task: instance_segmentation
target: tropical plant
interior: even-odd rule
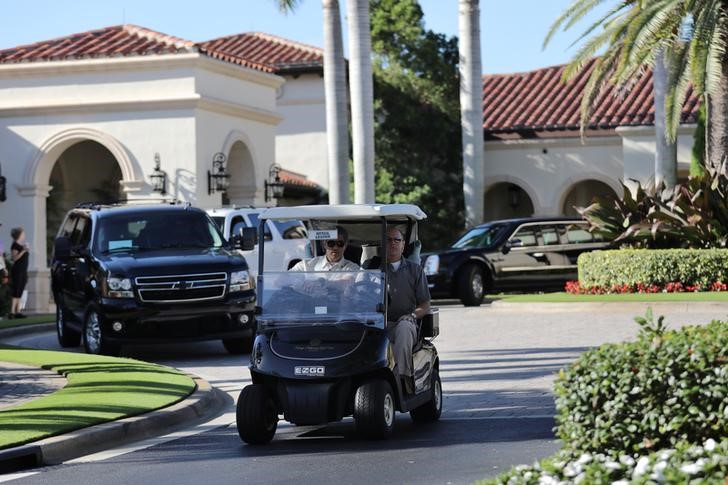
[[[728,154],[728,4],[723,0],[612,0],[606,13],[584,31],[575,43],[586,41],[565,71],[565,78],[570,79],[587,66],[593,57],[603,49],[603,54],[594,61],[584,92],[581,107],[582,128],[588,120],[591,106],[602,88],[610,84],[626,90],[645,66],[654,66],[656,57],[660,52],[669,53],[671,66],[666,99],[666,114],[668,135],[671,140],[676,139],[677,128],[682,118],[682,107],[690,86],[701,96],[708,106],[709,145],[707,149],[709,164],[719,167]],[[553,24],[544,42],[545,46],[559,28],[569,29],[603,4],[607,0],[575,0]]]
[[[339,4],[338,0],[322,0],[324,43],[324,78],[327,134],[327,146],[329,177],[329,202],[333,204],[349,203],[348,181],[349,175],[349,148],[347,90],[345,64]],[[275,0],[280,10],[284,13],[293,12],[302,0]]]
[[[460,60],[459,65],[463,171],[463,185],[466,226],[470,227],[481,223],[483,219],[484,192],[483,187],[483,122],[482,101],[483,97],[480,43],[480,19],[479,0],[459,0],[459,46]]]

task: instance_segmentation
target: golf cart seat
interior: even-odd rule
[[[373,245],[362,246],[361,265],[362,269],[375,269],[379,267],[381,263],[381,259],[379,256],[379,246]],[[407,248],[404,252],[406,259],[417,264],[421,264],[421,258],[420,254],[421,253],[421,241],[417,240],[407,246]]]

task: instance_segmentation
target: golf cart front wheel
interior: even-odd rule
[[[432,399],[428,402],[410,411],[410,416],[414,422],[432,422],[439,419],[442,411],[442,392],[441,381],[439,376],[439,372],[435,369],[432,374]]]
[[[393,429],[396,410],[395,400],[390,384],[385,380],[373,380],[363,384],[356,389],[354,408],[354,417],[358,432],[369,439],[383,439],[390,435]]]
[[[277,429],[278,415],[275,403],[263,385],[253,384],[245,387],[241,392],[238,399],[236,409],[236,423],[239,436],[245,442],[251,444],[265,444],[271,441]]]

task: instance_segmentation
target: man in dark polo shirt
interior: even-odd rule
[[[405,242],[402,232],[395,227],[390,227],[387,232],[387,266],[389,303],[387,314],[387,327],[389,338],[392,342],[394,357],[397,371],[404,384],[405,391],[410,394],[414,393],[412,350],[417,336],[416,320],[424,317],[430,309],[430,297],[425,274],[420,265],[402,258]]]

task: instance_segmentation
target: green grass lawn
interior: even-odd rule
[[[2,320],[0,320],[0,329],[20,326],[55,322],[55,314],[42,314],[38,315],[28,316],[26,318],[16,319],[7,319],[6,317]]]
[[[532,294],[508,294],[488,295],[488,299],[517,303],[544,303],[583,302],[705,302],[728,302],[728,292],[700,292],[666,293],[645,294],[639,293],[595,295],[575,295],[563,292]]]
[[[0,409],[0,449],[18,445],[100,423],[143,413],[173,404],[188,396],[195,388],[194,380],[172,368],[129,359],[63,352],[36,350],[0,346],[0,361],[17,363],[50,369],[65,375],[68,381],[65,387],[51,394],[16,407]]]

